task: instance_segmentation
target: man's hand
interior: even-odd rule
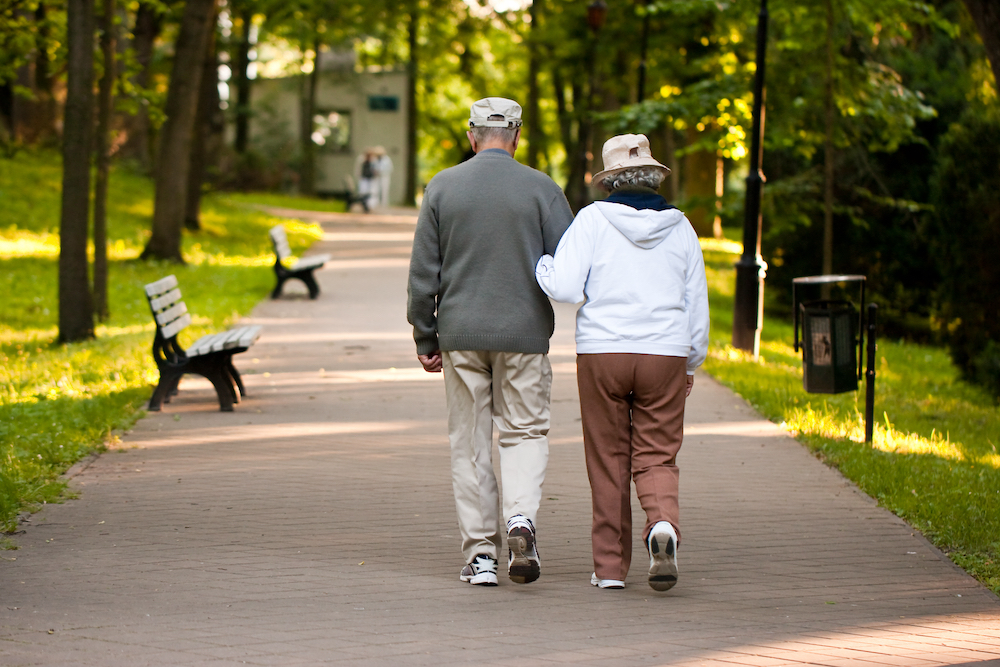
[[[426,372],[433,373],[442,372],[442,358],[440,350],[436,350],[428,355],[418,354],[417,356],[418,360],[421,364]]]
[[[690,396],[693,388],[694,382],[694,375],[686,375],[686,397]]]

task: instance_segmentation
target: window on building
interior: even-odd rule
[[[376,95],[378,96],[368,96],[368,102],[369,110],[374,111],[389,111],[394,112],[399,110],[399,96]]]
[[[314,115],[312,141],[324,152],[350,152],[351,138],[351,115],[349,111],[339,110],[321,110]]]

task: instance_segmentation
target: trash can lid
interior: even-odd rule
[[[842,274],[838,275],[825,275],[801,277],[792,279],[794,284],[818,284],[842,282],[862,282],[866,281],[866,276],[862,275],[849,275]]]

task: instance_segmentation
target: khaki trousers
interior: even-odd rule
[[[500,472],[503,486],[503,519],[520,514],[535,522],[537,516],[548,458],[548,440],[552,371],[547,355],[481,351],[444,351],[442,355],[448,409],[453,485],[464,557],[467,564],[480,552],[497,559],[501,547],[500,504],[498,484],[492,462],[493,424],[499,433]]]
[[[682,443],[686,382],[686,358],[636,354],[578,354],[578,378],[587,470],[591,485],[593,510],[592,543],[595,572],[598,578],[625,580],[631,562],[632,548],[631,480],[635,482],[638,497],[647,517],[643,535],[645,541],[653,525],[661,520],[670,522],[680,538],[678,495],[679,471],[675,460]]]

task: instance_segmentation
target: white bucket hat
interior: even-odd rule
[[[613,137],[605,142],[602,151],[604,170],[593,175],[591,183],[602,190],[606,189],[603,184],[603,180],[608,177],[630,168],[643,167],[650,167],[657,168],[663,171],[664,175],[670,173],[670,169],[652,158],[649,142],[646,136],[641,134],[626,134]]]
[[[512,100],[498,97],[488,97],[479,100],[472,104],[470,112],[469,127],[484,127],[517,128],[522,126],[522,109],[520,105]]]

